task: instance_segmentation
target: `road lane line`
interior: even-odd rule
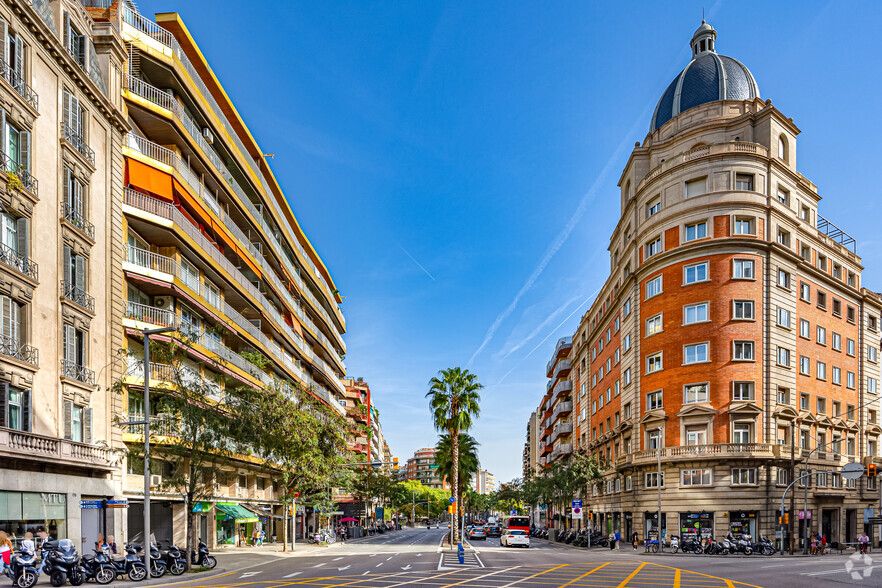
[[[569,586],[586,577],[590,575],[604,567],[610,564],[612,562],[607,562],[598,566],[584,574],[580,575],[566,583],[561,585],[559,588],[563,588]],[[626,584],[620,584],[619,587],[620,588]]]
[[[498,587],[501,588],[510,588],[511,586],[515,586],[519,582],[524,582],[531,579],[559,569],[567,566],[572,564],[560,564],[560,565],[553,567],[549,569],[524,578],[519,579],[514,582]]]
[[[335,558],[331,561],[338,561],[344,559],[344,557],[342,556],[340,557]]]
[[[383,565],[384,563],[385,562],[380,562],[380,563],[375,566],[375,567],[379,567]]]
[[[681,570],[677,569],[675,573],[673,585],[673,588],[680,588],[681,586]]]
[[[725,582],[730,587],[734,586],[734,582],[721,577],[690,570],[682,570],[689,574],[701,576]],[[735,581],[739,586],[749,588],[763,588],[763,587],[739,581]],[[679,568],[676,568],[662,564],[652,562],[651,565],[672,570],[676,570]]]
[[[325,563],[324,562],[317,564],[311,567],[316,568],[326,565],[325,564]]]
[[[646,566],[646,562],[641,562],[639,566],[633,570],[629,576],[619,584],[617,588],[623,588],[628,585],[631,579],[633,579],[639,572],[642,568]]]
[[[298,571],[284,576],[284,578],[289,578],[294,577],[298,575],[302,574],[302,571]]]

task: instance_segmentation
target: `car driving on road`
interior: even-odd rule
[[[488,537],[501,537],[502,533],[501,527],[497,525],[487,525],[485,528]]]
[[[501,536],[500,543],[502,546],[509,547],[521,546],[529,548],[530,543],[530,538],[528,533],[519,529],[509,529]]]
[[[485,540],[487,539],[487,534],[483,526],[478,525],[473,527],[469,529],[467,535],[470,540],[480,539]]]

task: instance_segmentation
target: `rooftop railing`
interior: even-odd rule
[[[817,215],[817,227],[818,231],[847,248],[856,254],[856,240],[837,226],[820,215]]]

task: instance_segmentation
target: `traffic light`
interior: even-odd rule
[[[872,464],[868,464],[866,474],[868,479],[872,479],[876,478],[877,474],[877,465],[874,463],[870,463]]]
[[[399,461],[397,457],[394,457],[393,460],[393,471],[398,471],[399,469]]]

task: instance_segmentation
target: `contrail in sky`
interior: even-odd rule
[[[403,246],[390,236],[390,238],[417,266],[429,277],[434,281],[437,281],[420,262],[415,259]]]

